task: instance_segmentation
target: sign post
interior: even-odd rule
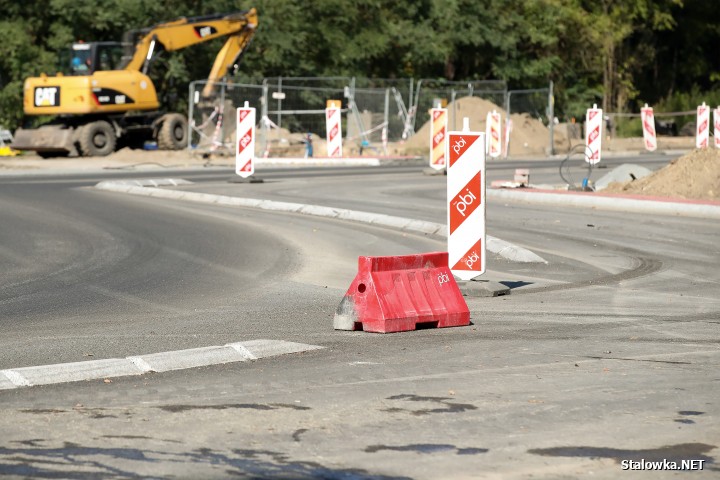
[[[435,170],[441,170],[446,168],[446,147],[447,133],[448,113],[446,108],[432,108],[430,111],[432,122],[430,132],[430,167]]]
[[[641,117],[644,141],[646,150],[651,152],[657,150],[657,140],[655,127],[654,114],[653,108],[645,104],[645,107],[641,109]]]
[[[502,148],[501,145],[501,115],[495,109],[491,112],[488,112],[486,122],[486,130],[487,152],[491,158],[496,158],[500,157]]]
[[[709,108],[704,101],[702,105],[697,107],[697,111],[696,148],[699,149],[707,148],[709,144]]]
[[[325,111],[326,113],[326,124],[327,156],[330,157],[342,157],[342,137],[341,114],[341,102],[337,100],[328,100]]]
[[[485,189],[486,149],[484,132],[469,132],[469,118],[465,118],[462,132],[448,132],[447,151],[448,165],[447,169],[448,235],[448,243],[449,263],[452,274],[465,281],[470,280],[484,273],[486,269],[486,241],[485,218],[486,211]]]
[[[594,165],[601,161],[601,150],[603,123],[603,113],[602,109],[598,109],[595,103],[592,108],[587,110],[586,115],[586,147],[585,158],[586,162]]]
[[[254,173],[255,137],[255,129],[256,109],[249,107],[249,102],[245,102],[244,107],[237,108],[236,121],[236,172],[240,177],[245,178],[252,176]]]

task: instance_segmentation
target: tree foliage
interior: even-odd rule
[[[239,69],[242,78],[285,76],[349,76],[387,78],[407,77],[458,80],[503,79],[513,88],[540,88],[552,80],[556,87],[556,108],[560,115],[579,115],[591,103],[600,103],[608,111],[635,110],[640,103],[656,103],[674,96],[720,89],[720,57],[710,54],[720,38],[720,9],[705,0],[437,0],[295,0],[121,0],[0,0],[0,124],[15,128],[22,120],[22,87],[25,77],[57,71],[57,56],[74,41],[120,40],[124,32],[180,17],[258,8],[261,26]],[[215,41],[168,55],[156,64],[152,78],[173,108],[182,108],[189,81],[205,78],[222,41]]]

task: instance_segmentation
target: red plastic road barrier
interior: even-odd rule
[[[415,330],[419,328],[438,327],[467,326],[470,322],[470,311],[449,269],[447,251],[423,254],[402,256],[376,257],[361,256],[358,260],[358,273],[337,309],[334,319],[334,328],[338,330],[362,330],[372,332],[385,333]]]

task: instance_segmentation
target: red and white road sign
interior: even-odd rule
[[[249,107],[249,103],[246,101],[244,107],[237,108],[236,119],[236,174],[242,177],[246,178],[254,174],[255,138],[255,131],[256,109]]]
[[[600,162],[601,158],[601,150],[603,123],[603,114],[602,109],[598,109],[597,105],[593,105],[593,108],[587,110],[586,115],[586,122],[585,126],[586,130],[586,146],[585,161],[591,164],[596,164]]]
[[[501,127],[501,114],[494,110],[492,112],[488,112],[486,122],[486,129],[487,151],[488,155],[493,158],[497,158],[502,154]]]
[[[485,132],[448,132],[447,152],[448,164],[447,170],[448,232],[448,242],[449,264],[452,273],[462,280],[469,280],[484,273],[486,268],[485,193],[485,173],[486,165]]]
[[[714,138],[714,144],[716,148],[720,148],[720,107],[713,110],[714,130],[713,134]]]
[[[342,157],[342,137],[341,114],[341,106],[339,101],[328,101],[326,111],[326,124],[327,156],[330,157]]]
[[[696,148],[700,149],[709,147],[709,131],[710,113],[710,109],[703,101],[702,105],[697,107],[696,138]]]
[[[657,148],[657,139],[655,127],[654,114],[653,108],[646,104],[644,108],[641,109],[641,118],[643,130],[643,135],[645,147],[648,151],[655,151]]]
[[[448,114],[446,108],[432,108],[430,111],[432,121],[430,132],[430,167],[436,170],[440,170],[446,167],[446,149]]]

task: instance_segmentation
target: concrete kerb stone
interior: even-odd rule
[[[538,192],[530,192],[488,189],[487,194],[488,198],[514,202],[538,205],[585,207],[615,211],[638,213],[644,213],[701,218],[720,219],[720,206],[702,204],[684,203],[636,199],[617,197],[585,195],[577,195],[566,193]]]
[[[416,233],[447,236],[447,225],[381,214],[313,205],[245,198],[163,189],[151,187],[129,187],[125,185],[116,185],[111,182],[101,182],[94,187],[102,190],[156,197],[169,198],[204,203],[229,205],[255,208],[271,211],[294,213],[346,220],[393,228]],[[487,236],[487,249],[492,252],[512,261],[524,263],[549,263],[540,256],[524,248],[496,238],[491,236]]]

